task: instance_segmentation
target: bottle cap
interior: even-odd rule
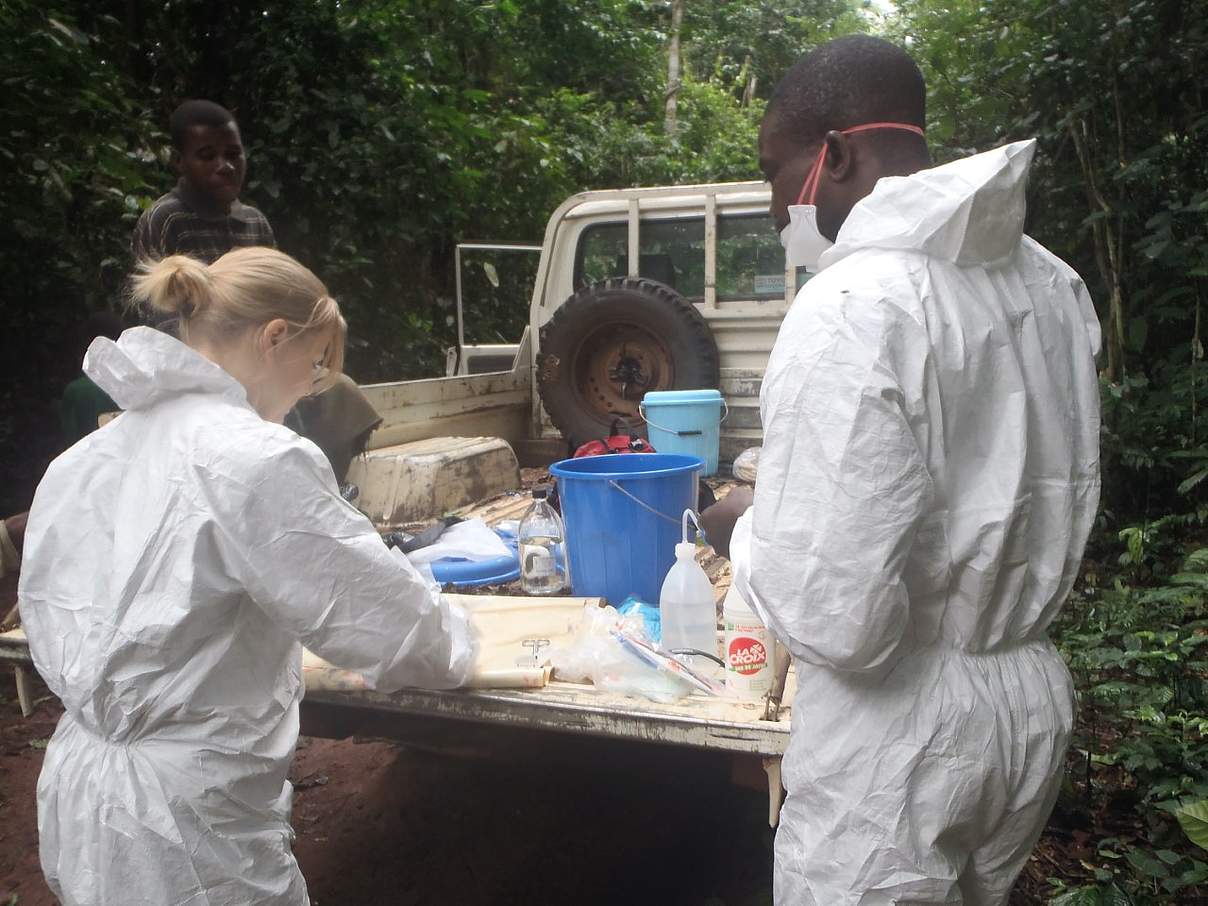
[[[686,558],[695,558],[696,546],[693,542],[678,542],[675,547],[675,554],[677,559]]]
[[[540,484],[533,487],[531,494],[534,499],[547,499],[551,489],[549,485]]]

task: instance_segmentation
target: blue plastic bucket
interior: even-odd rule
[[[718,390],[682,390],[678,391],[654,391],[646,393],[639,408],[643,418],[647,424],[650,443],[657,451],[699,457],[705,464],[704,476],[713,476],[718,470],[720,427],[727,405]]]
[[[699,457],[674,454],[618,454],[563,460],[552,465],[549,472],[557,478],[574,594],[582,596],[600,596],[617,606],[632,594],[653,605],[658,603],[662,583],[675,560],[675,546],[681,537],[682,510],[697,508],[698,476],[704,465]]]

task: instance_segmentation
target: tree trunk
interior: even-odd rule
[[[741,78],[744,83],[744,89],[741,103],[741,107],[745,109],[750,106],[755,97],[757,82],[757,77],[755,73],[751,55],[747,54],[744,61]]]
[[[673,136],[677,130],[677,102],[681,81],[680,35],[684,11],[684,0],[673,0],[672,9],[672,17],[669,50],[668,75],[665,106],[665,133]]]
[[[1084,177],[1084,186],[1091,210],[1101,215],[1093,223],[1092,231],[1096,261],[1104,282],[1109,292],[1109,304],[1106,334],[1103,344],[1107,354],[1106,376],[1111,383],[1120,382],[1126,373],[1124,333],[1126,326],[1126,302],[1123,284],[1124,220],[1101,193],[1087,132],[1086,122],[1082,120],[1070,123],[1069,129]]]

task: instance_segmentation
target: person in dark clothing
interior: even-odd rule
[[[352,460],[364,453],[371,433],[381,424],[382,419],[356,384],[345,375],[340,374],[324,392],[301,399],[287,417],[285,424],[317,445],[329,461],[340,485],[344,485]]]
[[[10,572],[15,574],[19,570],[26,524],[28,513],[24,512],[0,520],[0,579]]]
[[[117,405],[82,372],[77,378],[67,385],[59,405],[60,422],[66,446],[71,446],[98,427],[100,415],[118,410]],[[22,512],[0,520],[0,578],[19,572],[28,512]],[[81,361],[85,350],[93,338],[100,336],[116,339],[121,334],[121,323],[117,317],[107,311],[90,315],[83,327],[82,344],[79,354]],[[11,613],[2,621],[6,624],[13,618]]]
[[[193,100],[182,103],[170,117],[170,130],[174,148],[173,163],[179,175],[177,185],[142,214],[135,229],[132,246],[134,261],[157,260],[172,254],[185,254],[209,264],[233,248],[248,246],[277,246],[268,218],[256,208],[238,201],[246,174],[246,160],[238,125],[230,111],[210,101]]]
[[[97,429],[101,415],[118,411],[118,407],[109,396],[81,371],[78,377],[65,387],[59,406],[60,425],[66,445],[70,446]],[[81,361],[88,346],[94,338],[103,336],[115,341],[120,335],[123,328],[120,319],[110,312],[96,312],[88,318],[84,326],[80,354]]]

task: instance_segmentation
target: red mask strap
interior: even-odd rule
[[[803,185],[796,202],[797,205],[807,204],[811,205],[815,204],[817,190],[826,156],[827,146],[824,138],[822,147]],[[880,129],[892,129],[911,132],[920,136],[925,136],[924,130],[920,127],[912,124],[889,122],[875,122],[848,128],[839,131],[845,135]]]
[[[841,134],[849,134],[878,129],[893,129],[911,132],[921,137],[925,135],[924,131],[921,127],[911,124],[888,122],[876,122],[857,126],[842,130]]]
[[[808,204],[813,204],[822,169],[825,161],[827,147],[824,139],[823,145],[803,184],[796,203],[800,207],[804,202],[808,191],[809,199]]]

